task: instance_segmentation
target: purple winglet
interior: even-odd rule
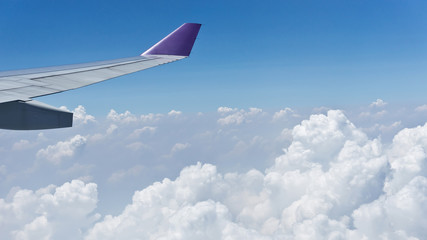
[[[184,24],[171,33],[142,54],[140,55],[170,55],[185,56],[189,56],[192,48],[201,26],[201,24],[195,23],[184,23]]]

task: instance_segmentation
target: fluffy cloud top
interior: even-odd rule
[[[83,106],[79,105],[73,112],[74,123],[78,124],[81,123],[86,124],[90,122],[94,122],[95,121],[95,117],[86,113],[86,109]]]
[[[276,121],[290,114],[295,114],[293,110],[291,108],[287,107],[287,108],[281,110],[275,113],[274,113],[273,117],[273,121]]]
[[[127,111],[124,113],[117,113],[115,110],[111,109],[107,117],[107,119],[108,119],[114,122],[128,123],[137,121],[137,117],[131,113],[132,112]]]
[[[77,179],[58,187],[51,185],[45,188],[40,189],[34,192],[30,190],[18,190],[10,196],[11,200],[0,199],[0,230],[2,238],[9,239],[79,239],[83,238],[82,232],[94,223],[93,222],[99,218],[99,215],[93,213],[98,201],[97,196],[97,186],[93,183],[85,184]]]
[[[175,117],[180,115],[183,113],[180,111],[172,110],[167,114],[170,116]]]
[[[55,164],[59,164],[62,160],[64,158],[73,156],[76,152],[78,150],[85,145],[85,144],[87,140],[84,136],[77,135],[67,141],[61,141],[57,143],[54,145],[50,145],[46,148],[44,149],[40,149],[37,153],[37,157],[40,158],[44,158],[51,162]]]
[[[165,179],[135,193],[131,204],[118,216],[107,215],[88,232],[87,239],[112,239],[123,238],[160,239],[268,239],[272,238],[319,239],[371,239],[388,238],[399,239],[416,238],[421,239],[427,235],[425,215],[427,214],[427,180],[426,175],[427,125],[413,129],[405,129],[396,136],[391,147],[385,150],[379,139],[370,139],[347,119],[341,111],[329,111],[327,115],[313,115],[292,130],[293,141],[284,154],[276,159],[275,163],[263,173],[255,169],[243,174],[235,173],[220,174],[214,165],[199,163],[184,169],[176,180]]]
[[[219,107],[217,110],[217,112],[223,114],[231,112],[234,112],[238,110],[235,108],[234,109],[229,107]]]
[[[371,103],[370,106],[371,107],[382,107],[386,105],[387,105],[387,103],[381,99],[377,99],[377,100]]]
[[[262,113],[262,109],[256,108],[249,108],[249,111],[242,110],[238,111],[237,110],[226,107],[220,107],[219,109],[218,107],[218,112],[226,116],[217,120],[218,123],[222,125],[228,125],[233,124],[238,125],[245,121],[250,121],[250,118]],[[225,115],[229,113],[232,113],[228,115]]]
[[[65,158],[77,160],[81,157],[82,161],[59,172],[63,175],[79,172],[78,176],[97,180],[97,185],[76,180],[70,181],[59,187],[49,186],[36,191],[12,189],[6,198],[0,200],[0,233],[10,239],[255,239],[422,239],[426,236],[427,194],[427,125],[402,129],[387,143],[380,137],[369,136],[365,130],[352,123],[342,111],[332,109],[324,114],[314,114],[292,127],[282,125],[296,118],[287,110],[276,112],[279,117],[288,121],[273,121],[275,114],[271,115],[260,109],[241,110],[223,107],[219,109],[213,119],[208,114],[193,118],[185,116],[177,118],[168,115],[150,114],[139,117],[129,113],[110,113],[107,121],[104,125],[98,120],[92,133],[74,135],[67,140],[48,145],[37,152],[38,157],[58,164]],[[172,168],[180,155],[186,165],[177,177],[169,178],[141,187],[133,195],[131,203],[124,208],[101,217],[94,212],[98,204],[96,185],[105,191],[116,186],[115,195],[119,195],[120,189],[139,181],[142,177],[163,167],[159,165],[149,166],[147,162],[162,162],[167,169]],[[269,163],[266,168],[234,171],[224,171],[224,159],[236,162],[239,166],[256,164],[256,156],[252,150],[259,147],[271,152],[275,143],[280,143],[285,150],[271,161],[261,158],[257,161]],[[93,147],[109,157],[99,163],[82,154],[75,158],[75,152]],[[39,136],[32,140],[15,141],[14,152],[40,145]],[[260,129],[265,132],[275,124],[281,126],[272,139],[253,130]],[[14,167],[2,164],[0,173],[7,177]],[[154,148],[163,149],[161,157],[152,161]],[[212,119],[207,128],[201,128],[196,121]],[[107,175],[90,176],[92,169],[105,171]],[[387,125],[395,129],[403,125],[402,121],[393,121]],[[45,134],[42,141],[50,141],[53,135]],[[232,145],[227,151],[219,151],[223,145]],[[51,167],[60,167],[69,163],[65,162]],[[195,155],[200,162],[192,164]],[[202,154],[205,146],[208,154]]]
[[[90,122],[95,122],[95,117],[86,113],[86,109],[81,105],[77,106],[72,112],[73,112],[73,124],[75,125],[86,124]],[[68,111],[71,111],[65,106],[61,106],[60,109]]]

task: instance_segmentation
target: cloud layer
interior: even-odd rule
[[[389,104],[376,104],[356,112],[319,109],[320,114],[305,114],[289,108],[270,113],[254,107],[249,110],[219,107],[217,113],[190,115],[175,110],[165,114],[135,115],[129,112],[119,113],[112,110],[105,121],[88,116],[82,106],[78,107],[80,122],[75,128],[57,135],[45,131],[24,139],[19,134],[9,147],[14,154],[33,154],[35,160],[29,169],[16,171],[17,166],[9,163],[6,151],[4,164],[0,166],[0,175],[4,189],[7,183],[19,185],[18,176],[38,177],[34,184],[36,191],[12,187],[0,202],[0,234],[11,239],[283,239],[421,239],[426,236],[427,194],[427,124],[406,128],[408,121],[404,119],[383,118],[390,115]],[[57,185],[43,185],[43,180],[61,182]],[[380,128],[375,125],[390,126],[399,120],[400,124],[389,128]],[[357,121],[357,125],[348,119],[349,114]],[[414,107],[414,114],[425,114]],[[123,202],[131,202],[125,208]],[[49,178],[41,177],[48,172]],[[380,131],[384,136],[375,135]]]
[[[263,238],[330,239],[377,239],[381,238],[404,239],[411,237],[422,239],[427,233],[425,227],[427,223],[424,217],[427,212],[427,181],[426,174],[427,126],[402,130],[394,139],[391,147],[385,150],[379,139],[370,139],[347,119],[341,111],[328,111],[327,115],[313,115],[292,130],[293,141],[284,154],[276,158],[274,165],[263,172],[252,170],[242,174],[236,173],[219,174],[214,165],[200,163],[184,168],[176,180],[165,179],[135,193],[131,204],[118,216],[108,215],[90,230],[87,239],[141,238],[146,239],[258,239]]]

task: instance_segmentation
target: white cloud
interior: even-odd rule
[[[427,122],[425,125],[410,129],[407,128],[400,131],[393,139],[390,151],[388,153],[389,162],[393,173],[390,178],[386,183],[384,188],[387,193],[394,193],[410,182],[415,176],[423,176],[427,177]]]
[[[32,222],[25,225],[23,230],[15,231],[13,233],[15,239],[20,239],[24,240],[31,239],[37,240],[35,239],[51,239],[52,233],[52,226],[50,226],[45,216],[40,216],[33,220]]]
[[[139,128],[134,130],[130,136],[132,138],[139,138],[142,134],[147,133],[152,134],[156,131],[157,127],[147,126],[142,127],[144,128]]]
[[[218,123],[222,125],[236,124],[237,125],[241,124],[244,121],[245,117],[244,113],[240,112],[236,112],[223,118],[218,119]]]
[[[246,114],[251,115],[256,115],[263,112],[263,110],[259,108],[255,108],[251,107],[250,109],[249,107],[249,112]]]
[[[173,153],[181,151],[185,149],[186,149],[191,146],[189,143],[177,143],[172,147],[171,152]]]
[[[421,105],[415,108],[415,111],[422,112],[423,112],[427,111],[427,104],[423,104],[425,105]]]
[[[175,117],[180,115],[183,113],[181,111],[171,110],[168,114],[168,116],[169,116]]]
[[[0,199],[0,232],[2,232],[2,238],[10,239],[81,239],[83,230],[91,226],[95,220],[99,219],[99,215],[93,213],[98,201],[97,196],[97,185],[92,183],[86,184],[78,180],[74,180],[59,187],[51,185],[45,188],[42,188],[34,192],[29,190],[19,190],[11,196],[11,200]]]
[[[286,108],[274,113],[273,117],[273,121],[276,121],[287,116],[291,114],[294,114],[294,111],[290,108],[286,107],[288,108]]]
[[[228,239],[243,238],[252,239],[269,238],[323,239],[327,238],[350,239],[408,238],[413,237],[421,238],[427,234],[425,229],[427,209],[427,183],[425,167],[421,160],[426,158],[419,150],[427,148],[426,131],[427,126],[404,130],[397,135],[390,149],[385,149],[379,139],[370,139],[359,129],[352,124],[341,111],[328,111],[328,115],[314,115],[295,126],[292,132],[292,142],[283,155],[277,158],[274,164],[263,173],[256,170],[251,170],[245,173],[232,173],[220,174],[214,165],[200,163],[185,168],[176,180],[165,179],[135,193],[131,204],[127,206],[123,212],[115,217],[108,215],[88,232],[87,239],[141,238],[148,239],[170,238],[201,239]]]
[[[259,108],[249,108],[249,112],[242,109],[238,112],[237,109],[232,109],[223,107],[219,107],[218,112],[222,114],[220,115],[225,115],[228,113],[232,113],[216,121],[221,125],[228,125],[232,124],[235,125],[239,125],[245,121],[249,123],[250,119],[257,115],[262,114],[263,110]]]
[[[137,117],[130,112],[128,111],[124,111],[126,112],[118,114],[115,110],[111,109],[107,117],[107,119],[108,119],[114,122],[127,123],[135,122],[139,119]]]
[[[283,129],[279,137],[277,138],[285,140],[292,141],[293,136],[292,135],[292,129],[284,128],[286,129]]]
[[[2,183],[20,186],[30,178],[32,186],[48,181],[59,183],[75,178],[83,180],[66,183],[75,187],[59,191],[60,187],[50,186],[34,191],[13,188],[5,198],[0,200],[0,232],[8,234],[8,239],[43,238],[106,239],[326,239],[400,239],[421,238],[426,235],[425,229],[427,174],[427,125],[399,130],[407,126],[416,126],[403,118],[390,119],[397,111],[406,116],[408,112],[388,110],[387,118],[363,118],[375,122],[353,124],[342,111],[334,110],[309,116],[297,125],[295,117],[285,121],[272,121],[276,112],[269,113],[256,108],[246,110],[220,110],[216,113],[199,115],[181,114],[187,121],[179,121],[167,115],[151,114],[138,117],[130,123],[125,116],[98,121],[91,124],[58,132],[42,132],[40,139],[37,132],[24,134],[29,143],[38,142],[24,151],[2,151],[3,164],[0,168]],[[40,144],[45,144],[36,156],[59,164],[29,171],[17,178],[16,168],[25,164],[11,165],[9,160],[20,154],[37,152]],[[82,191],[89,185],[82,183],[95,180],[103,193],[99,208],[106,215],[96,224],[92,221],[98,217],[93,213],[97,204],[96,189]],[[3,131],[4,146],[10,150],[24,135],[9,135]],[[219,120],[241,116],[241,122],[229,120],[232,127],[224,127]],[[391,131],[394,137],[387,141],[376,136]],[[370,127],[377,131],[377,135],[366,135]],[[162,179],[166,176],[173,178],[151,184],[154,179]],[[187,165],[176,179],[176,170]],[[77,198],[66,192],[82,192]],[[370,109],[373,115],[385,109]],[[72,205],[65,199],[74,199],[78,204]],[[418,116],[413,106],[411,119]],[[79,213],[73,213],[71,209],[84,209]],[[131,202],[125,209],[120,208],[126,202]],[[196,164],[197,160],[212,164]],[[138,188],[131,200],[127,198]],[[359,116],[359,112],[353,112],[353,116]],[[86,150],[76,154],[82,147]]]
[[[79,124],[81,123],[86,124],[90,122],[95,122],[95,117],[86,113],[86,109],[81,105],[78,106],[78,107],[74,109],[73,113],[74,123]]]
[[[47,139],[44,134],[45,133],[41,132],[37,134],[37,141],[43,142],[41,141],[46,141]]]
[[[383,117],[386,113],[387,115],[387,111],[385,110],[383,110],[378,112],[374,115],[377,117]]]
[[[115,217],[109,215],[105,217],[103,221],[97,224],[90,230],[86,239],[138,238],[147,239],[225,239],[249,238],[258,239],[262,235],[255,231],[246,229],[233,222],[231,213],[225,205],[212,199],[208,199],[210,193],[215,183],[222,178],[217,174],[214,166],[198,164],[184,169],[179,177],[175,182],[165,178],[162,183],[157,183],[144,190],[136,192],[133,198],[133,203],[127,207],[125,211],[120,215]]]
[[[220,106],[217,110],[218,113],[223,114],[224,114],[237,111],[237,108],[221,107]]]
[[[90,122],[96,122],[95,117],[86,113],[86,109],[81,105],[80,105],[77,107],[72,111],[71,111],[65,106],[58,107],[60,108],[60,109],[74,113],[73,114],[73,124],[76,125],[82,124],[86,124]]]
[[[395,239],[408,239],[411,237],[414,239],[423,239],[427,234],[427,222],[425,215],[427,212],[427,178],[421,176],[417,176],[395,193],[387,194],[382,196],[378,199],[355,210],[353,214],[355,228],[368,234],[372,239],[376,238]]]
[[[142,115],[141,114],[140,119],[144,122],[155,122],[157,121],[162,117],[164,116],[162,114],[158,114],[148,113],[150,114]]]
[[[106,134],[109,135],[116,131],[116,129],[119,127],[115,124],[111,124],[106,131]]]
[[[57,164],[61,163],[62,159],[66,157],[71,157],[75,154],[77,150],[81,149],[86,143],[87,140],[86,137],[80,136],[81,135],[77,135],[67,141],[60,141],[55,144],[56,145],[50,145],[46,148],[44,149],[40,149],[37,153],[37,157],[46,159],[51,162],[55,164]]]
[[[65,106],[60,106],[59,109],[66,111],[71,111]]]
[[[381,99],[377,99],[377,100],[371,103],[370,106],[371,107],[385,107],[383,106],[387,105],[387,103]]]

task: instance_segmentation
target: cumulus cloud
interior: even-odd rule
[[[294,111],[290,108],[286,108],[284,109],[283,109],[279,111],[274,113],[273,117],[273,121],[276,121],[290,114],[294,114]]]
[[[239,125],[245,121],[248,122],[253,117],[263,112],[262,109],[258,108],[249,108],[249,111],[244,110],[242,109],[238,112],[237,109],[233,110],[231,108],[221,107],[218,110],[218,112],[226,116],[217,120],[217,122],[221,125]],[[227,116],[227,113],[231,113],[229,114]]]
[[[231,112],[234,112],[238,110],[236,108],[224,107],[219,107],[217,110],[218,113],[223,114]]]
[[[161,183],[157,183],[141,191],[136,192],[133,198],[133,203],[127,207],[121,215],[114,217],[109,215],[105,217],[103,221],[97,224],[89,232],[86,239],[138,238],[151,239],[220,239],[227,235],[231,239],[235,239],[248,237],[253,238],[261,235],[255,231],[246,229],[233,222],[232,215],[226,206],[219,202],[209,198],[208,194],[212,193],[213,187],[221,177],[216,171],[215,167],[211,165],[199,165],[189,167],[183,170],[180,176],[177,180],[173,181],[166,179]],[[145,226],[141,229],[137,226]]]
[[[130,112],[128,111],[123,112],[125,113],[117,113],[115,110],[111,109],[107,117],[107,119],[108,119],[114,122],[127,123],[135,122],[139,119],[137,117]]]
[[[50,145],[46,148],[44,149],[40,149],[37,153],[37,157],[40,158],[46,159],[51,162],[55,164],[59,164],[62,160],[62,159],[67,157],[71,157],[80,149],[85,145],[87,140],[85,136],[77,135],[67,141],[60,141],[58,142],[54,145]]]
[[[370,139],[359,129],[352,124],[341,111],[328,111],[327,115],[314,115],[293,128],[292,135],[293,141],[282,156],[276,158],[275,163],[263,173],[257,170],[251,170],[245,173],[219,173],[214,165],[200,163],[185,168],[176,180],[165,179],[135,193],[131,204],[120,214],[116,216],[107,215],[88,232],[87,239],[143,238],[148,239],[235,239],[239,238],[252,239],[272,238],[319,239],[333,238],[344,239],[374,239],[383,238],[406,239],[411,237],[420,239],[427,234],[425,229],[427,209],[427,185],[425,161],[425,153],[427,145],[426,130],[427,126],[402,130],[395,138],[391,147],[386,150],[379,139]]]
[[[423,239],[427,234],[427,230],[425,227],[427,223],[425,216],[427,212],[427,178],[423,176],[417,176],[412,179],[395,193],[388,193],[383,195],[378,199],[368,204],[363,205],[353,212],[354,226],[362,232],[367,233],[372,239],[376,238],[391,239]]]
[[[371,103],[370,106],[371,107],[382,107],[386,105],[387,105],[387,103],[381,99],[377,99],[377,100]]]
[[[241,124],[244,121],[245,117],[244,112],[236,112],[236,113],[229,115],[223,118],[218,119],[218,123],[222,125],[236,124],[237,125]]]
[[[183,113],[181,111],[171,110],[168,114],[168,116],[169,116],[175,117],[180,115]]]
[[[73,124],[76,125],[82,124],[86,124],[90,122],[95,122],[95,117],[86,113],[86,109],[81,105],[80,105],[77,107],[72,111],[71,111],[65,106],[58,107],[60,108],[60,109],[74,113],[73,114]]]
[[[144,122],[154,122],[158,121],[162,116],[163,118],[163,114],[158,114],[148,113],[150,114],[142,115],[141,114],[140,119]]]
[[[98,214],[93,213],[97,203],[97,186],[93,183],[86,184],[78,180],[74,180],[57,187],[53,185],[34,191],[22,189],[15,192],[9,199],[0,199],[0,232],[2,232],[2,238],[9,239],[82,239],[84,230],[91,226],[96,219],[100,218]]]
[[[30,143],[39,142],[22,152],[38,149],[40,144],[50,144],[38,151],[37,156],[59,164],[55,165],[48,164],[49,178],[61,176],[60,184],[73,178],[83,179],[69,182],[60,187],[50,186],[35,191],[13,188],[5,198],[0,200],[0,232],[6,233],[8,239],[52,238],[97,239],[409,239],[422,239],[426,235],[427,195],[427,124],[409,128],[405,119],[391,119],[386,122],[373,122],[374,131],[395,131],[388,142],[381,137],[366,134],[368,127],[353,122],[340,110],[322,110],[322,114],[314,114],[301,121],[293,117],[288,119],[286,115],[293,114],[288,110],[269,113],[257,108],[245,109],[218,108],[216,113],[193,116],[181,113],[189,121],[178,121],[169,115],[149,114],[138,117],[132,114],[111,113],[104,123],[99,118],[92,124],[69,130],[69,136],[60,141],[50,132],[45,132],[42,142],[36,133],[24,135]],[[93,213],[97,206],[96,185],[86,182],[95,180],[105,194],[98,208],[104,209],[103,217]],[[6,160],[0,168],[2,179],[9,179],[15,167]],[[161,173],[152,178],[163,181],[153,183],[143,178],[157,171]],[[23,138],[20,134],[6,146],[10,149]],[[109,200],[116,208],[111,211],[101,204]],[[120,194],[125,187],[129,187],[128,195]],[[383,110],[374,108],[368,111],[374,114]],[[277,112],[277,117],[288,121],[272,121]],[[362,119],[377,119],[373,114]],[[175,169],[183,169],[177,178]],[[228,168],[232,163],[236,166],[232,171]],[[123,202],[130,203],[124,208],[120,207]],[[254,167],[259,161],[266,164]],[[354,112],[352,116],[360,116],[360,112]],[[66,157],[74,161],[63,161]]]
[[[130,136],[132,138],[138,138],[142,135],[146,133],[151,134],[152,134],[156,131],[157,127],[147,126],[142,127],[144,128],[139,128],[134,130]]]
[[[391,149],[388,153],[389,163],[393,173],[390,178],[386,183],[385,188],[386,192],[390,193],[394,193],[410,182],[414,178],[417,176],[422,176],[427,177],[427,122],[425,125],[410,129],[406,128],[401,131],[394,137]]]
[[[74,109],[73,113],[74,123],[79,124],[81,123],[86,124],[90,122],[95,122],[95,117],[86,113],[86,109],[81,105],[78,106],[78,107]]]
[[[249,112],[246,114],[251,115],[256,115],[263,112],[263,110],[259,108],[257,108],[251,107],[250,109],[249,107]]]

